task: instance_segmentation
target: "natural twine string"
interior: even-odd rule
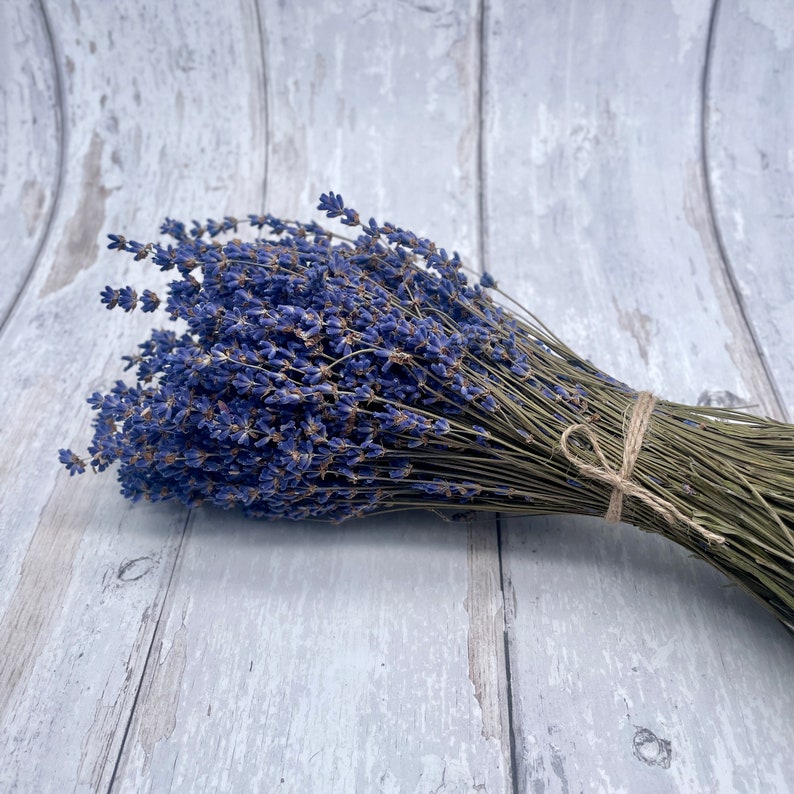
[[[631,414],[631,419],[625,434],[622,465],[618,472],[606,460],[591,426],[583,423],[569,426],[561,436],[560,444],[565,457],[578,468],[581,474],[612,486],[612,491],[608,508],[604,518],[611,523],[619,522],[622,515],[624,496],[637,498],[660,515],[671,525],[680,522],[695,530],[710,543],[725,543],[724,537],[707,529],[685,515],[673,505],[631,479],[632,473],[645,437],[657,399],[649,392],[640,392]],[[575,433],[587,436],[594,453],[602,465],[595,466],[580,459],[570,448],[569,439]]]

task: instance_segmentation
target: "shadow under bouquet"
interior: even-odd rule
[[[88,459],[63,449],[59,456],[71,473],[106,470],[115,461],[124,497],[235,507],[256,518],[333,520],[403,508],[472,509],[525,514],[586,514],[626,521],[679,543],[723,572],[794,630],[794,426],[721,408],[685,406],[632,390],[576,355],[528,312],[504,308],[510,301],[487,274],[468,278],[457,255],[390,223],[365,222],[334,193],[321,196],[319,209],[357,231],[355,240],[316,225],[251,214],[246,222],[263,235],[247,243],[235,237],[242,222],[230,217],[191,227],[167,218],[161,229],[173,242],[143,244],[112,234],[110,247],[176,272],[164,301],[150,290],[104,288],[102,299],[108,308],[164,310],[175,323],[169,330],[155,330],[126,361],[136,378],[88,398],[96,414]]]

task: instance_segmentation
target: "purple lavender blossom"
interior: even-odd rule
[[[251,242],[215,240],[218,235],[236,233],[242,222],[232,217],[191,225],[167,218],[160,229],[174,244],[140,243],[112,234],[109,247],[151,259],[160,269],[178,271],[163,302],[152,291],[106,287],[100,298],[107,307],[150,312],[160,307],[185,330],[156,330],[126,362],[137,374],[133,386],[119,380],[109,394],[93,394],[88,402],[96,412],[89,464],[67,449],[59,457],[72,474],[117,463],[122,492],[127,498],[240,507],[251,516],[341,519],[377,510],[439,502],[489,506],[509,491],[524,502],[536,499],[531,483],[494,481],[487,460],[517,461],[529,440],[553,436],[551,429],[532,418],[531,402],[554,403],[553,420],[562,426],[579,416],[587,392],[548,365],[561,355],[531,337],[523,325],[493,302],[484,288],[496,285],[487,273],[471,285],[458,257],[407,230],[370,219],[365,225],[337,193],[323,194],[318,209],[363,233],[351,243],[312,223],[286,222],[268,215],[248,215],[248,224],[271,235]]]

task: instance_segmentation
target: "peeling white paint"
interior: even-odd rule
[[[782,52],[790,49],[794,38],[794,5],[788,0],[741,0],[738,7],[754,23],[765,29],[772,37],[778,50]]]
[[[703,35],[704,16],[701,3],[691,0],[671,0],[672,6],[677,22],[678,51],[677,56],[679,63],[682,62],[690,49],[701,44]]]

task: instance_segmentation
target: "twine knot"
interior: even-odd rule
[[[561,449],[567,460],[576,466],[581,474],[591,479],[603,482],[612,487],[609,505],[604,517],[610,524],[621,521],[624,497],[634,497],[650,507],[671,525],[680,522],[693,529],[709,543],[725,543],[724,537],[707,529],[682,513],[677,507],[631,479],[657,400],[650,392],[640,392],[631,413],[631,417],[624,439],[623,459],[619,470],[615,470],[607,460],[590,425],[582,423],[569,426],[563,433],[560,440]],[[571,449],[569,440],[574,433],[586,436],[601,466],[595,466],[579,458]]]

